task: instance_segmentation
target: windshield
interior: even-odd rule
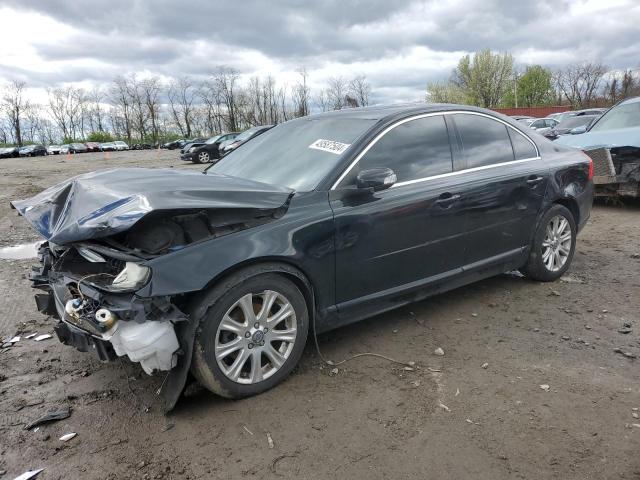
[[[222,137],[222,135],[219,135],[212,137],[208,139],[205,143],[207,144],[211,144],[215,143],[218,139]]]
[[[375,123],[375,119],[350,118],[334,116],[321,116],[298,119],[281,124],[262,134],[226,156],[207,171],[211,172],[239,177],[280,186],[284,186],[300,191],[309,191],[314,189],[318,184],[340,161],[347,147]]]
[[[595,117],[586,115],[584,116],[576,116],[570,117],[557,125],[556,129],[570,129],[581,126],[585,125],[589,125]]]
[[[635,102],[619,105],[613,108],[603,115],[599,121],[591,128],[590,132],[633,127],[640,127],[640,101],[635,101]]]

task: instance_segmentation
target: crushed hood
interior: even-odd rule
[[[158,169],[126,168],[99,171],[77,176],[49,188],[29,199],[12,201],[12,205],[47,240],[59,244],[110,236],[127,230],[151,212],[203,209],[274,209],[283,206],[294,190],[229,176],[175,169]]]
[[[640,147],[640,127],[632,127],[630,128],[625,128],[608,130],[604,131],[588,132],[582,134],[561,136],[554,143],[575,147],[585,150],[590,150],[596,148],[610,148],[626,146]]]

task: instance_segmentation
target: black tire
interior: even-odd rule
[[[195,338],[191,371],[196,378],[205,388],[223,397],[235,399],[256,395],[270,389],[285,379],[297,364],[304,350],[309,327],[309,316],[305,298],[296,285],[283,274],[273,273],[266,273],[259,267],[250,267],[230,276],[197,299],[190,311],[192,320],[200,322]],[[219,333],[218,328],[228,310],[241,298],[248,293],[257,294],[266,290],[272,290],[284,295],[295,311],[297,333],[290,353],[280,368],[267,378],[255,383],[242,384],[232,380],[222,371],[215,357],[215,340]]]
[[[577,229],[575,220],[572,213],[565,207],[556,203],[544,213],[537,225],[527,264],[521,270],[523,274],[532,279],[545,282],[555,281],[559,278],[566,272],[570,265],[575,252]],[[571,232],[570,250],[563,265],[557,270],[552,270],[548,268],[543,259],[544,248],[543,243],[547,234],[547,228],[554,217],[560,217],[566,219]]]

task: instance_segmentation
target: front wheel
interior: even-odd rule
[[[527,263],[523,269],[523,273],[534,280],[543,281],[553,281],[559,278],[566,272],[570,265],[575,252],[577,230],[575,220],[572,213],[564,206],[556,204],[551,207],[542,217],[536,230]]]
[[[235,275],[213,289],[202,299],[194,310],[194,320],[201,322],[195,338],[192,372],[201,384],[214,393],[229,398],[241,398],[261,393],[280,383],[293,369],[302,355],[308,331],[309,315],[304,297],[295,284],[282,275],[275,273],[261,273],[257,270]]]

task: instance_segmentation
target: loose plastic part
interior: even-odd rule
[[[151,374],[156,370],[168,371],[176,365],[177,361],[175,353],[179,348],[179,344],[172,323],[167,321],[149,321],[142,323],[119,321],[115,332],[109,339],[117,355],[122,356],[127,355],[131,361],[140,362],[142,367],[147,374]]]

